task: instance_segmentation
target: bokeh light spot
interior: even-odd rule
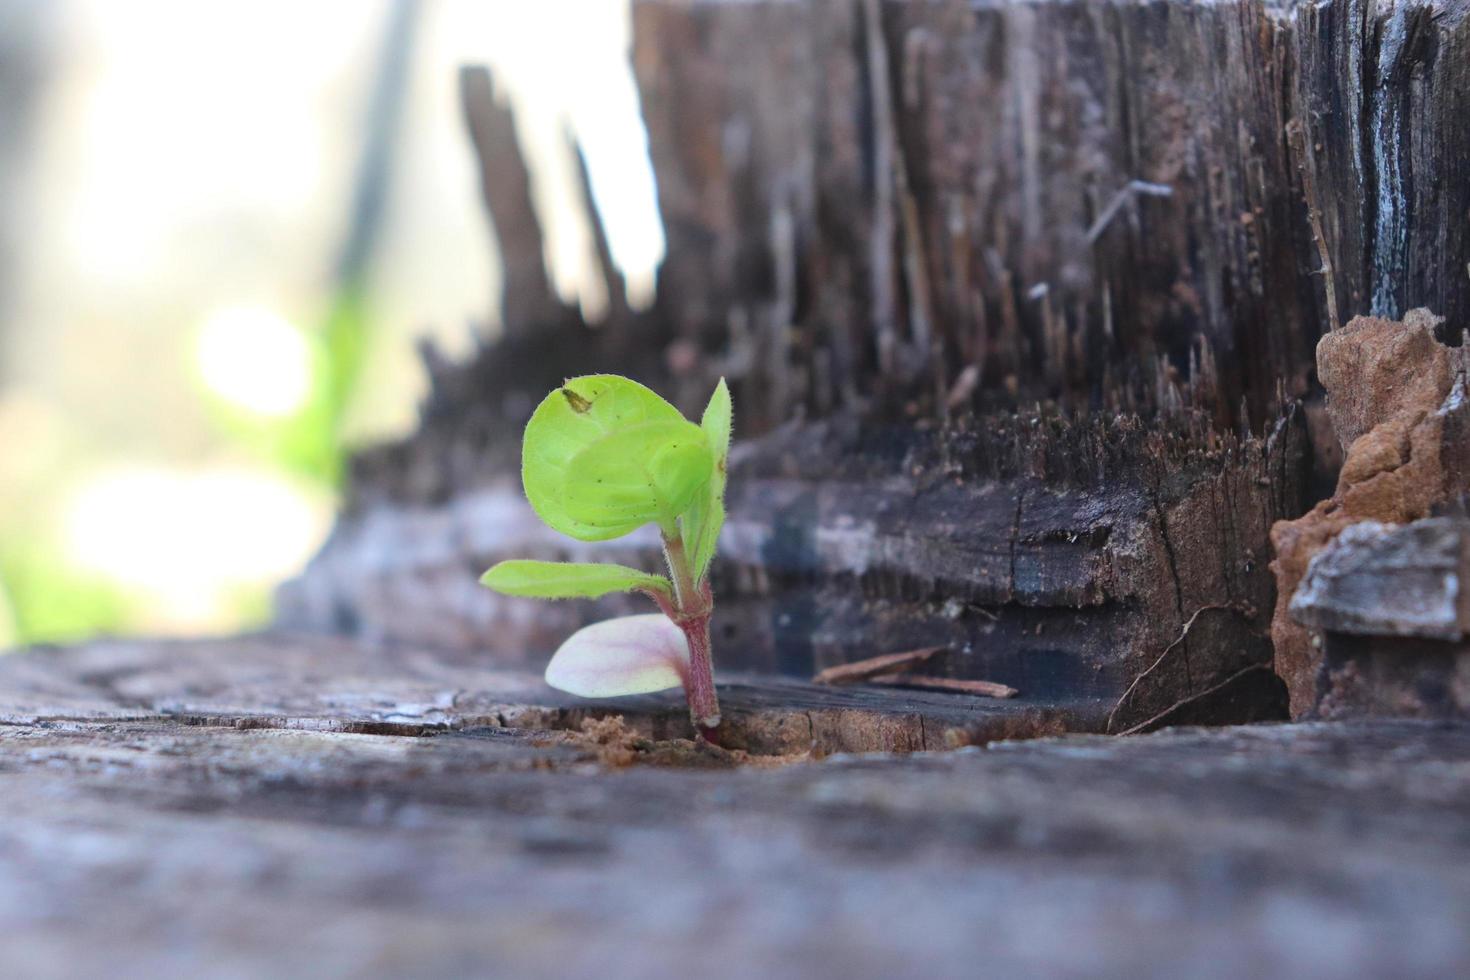
[[[200,330],[196,351],[198,372],[209,391],[233,406],[264,417],[284,417],[294,414],[304,405],[310,393],[312,377],[311,347],[299,329],[268,309],[234,308],[218,311],[207,318]]]

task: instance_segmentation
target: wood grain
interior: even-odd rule
[[[488,658],[454,651],[365,645],[339,639],[277,632],[218,640],[114,641],[0,658],[0,722],[147,720],[192,725],[414,736],[483,726],[576,732],[588,721],[623,715],[628,732],[647,739],[693,738],[682,691],[607,700],[583,700],[548,688],[535,673],[499,669]],[[725,719],[721,732],[725,746],[761,755],[878,751],[906,752],[985,743],[996,739],[1101,730],[1108,706],[1097,700],[997,700],[965,694],[825,687],[791,679],[716,672]]]
[[[0,661],[6,716],[0,727],[0,942],[7,970],[30,977],[112,976],[597,977],[846,977],[937,976],[1075,974],[1112,976],[1247,975],[1460,975],[1470,968],[1470,728],[1398,722],[1168,732],[1123,740],[1077,736],[918,756],[845,756],[773,768],[733,767],[719,759],[605,771],[603,746],[549,732],[499,727],[479,707],[433,696],[445,679],[421,659],[404,655],[390,677],[370,655],[355,673],[341,656],[264,637],[231,643],[37,652]],[[288,663],[314,696],[283,701],[267,683]],[[489,681],[463,665],[455,671],[468,689]]]

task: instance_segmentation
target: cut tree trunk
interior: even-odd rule
[[[1470,205],[1470,20],[1466,4],[1075,2],[641,2],[634,3],[635,59],[670,250],[652,311],[630,312],[598,228],[612,314],[594,330],[550,295],[514,128],[483,73],[464,75],[465,105],[512,284],[505,335],[462,365],[429,355],[434,385],[415,436],[357,457],[346,512],[308,573],[282,591],[278,631],[215,641],[101,643],[0,658],[0,947],[17,974],[461,976],[493,969],[516,976],[835,976],[1186,975],[1452,976],[1470,974],[1470,733],[1463,722],[1341,722],[1162,732],[1135,739],[1042,736],[1270,719],[1286,708],[1273,660],[1269,529],[1332,483],[1335,449],[1314,376],[1315,339],[1353,314],[1426,305],[1447,316],[1447,340],[1470,322],[1465,216]],[[570,630],[629,601],[551,604],[499,598],[475,584],[484,566],[507,556],[656,562],[651,534],[593,545],[560,540],[536,522],[516,483],[520,430],[536,401],[567,375],[625,372],[696,410],[719,375],[733,382],[737,430],[714,634],[728,749],[694,741],[678,695],[578,702],[547,689],[531,671]],[[1463,714],[1466,616],[1418,617],[1411,653],[1385,636],[1408,622],[1379,589],[1374,564],[1413,565],[1416,604],[1440,613],[1466,554],[1463,512],[1418,525],[1344,534],[1307,575],[1300,612],[1325,632],[1326,712]],[[940,646],[910,671],[1009,685],[1016,698],[805,683],[818,668]],[[966,747],[943,755],[846,757]]]
[[[568,630],[628,603],[545,607],[485,594],[474,575],[500,557],[601,557],[654,566],[651,538],[584,547],[540,531],[517,493],[519,427],[535,402],[565,376],[596,370],[629,373],[695,411],[718,376],[730,378],[738,412],[730,521],[716,569],[718,665],[801,676],[834,664],[937,643],[950,648],[934,672],[1016,686],[1024,699],[1091,699],[1120,731],[1151,723],[1200,700],[1238,703],[1242,685],[1283,711],[1281,691],[1256,677],[1270,662],[1270,528],[1329,489],[1340,452],[1323,414],[1312,351],[1319,335],[1353,314],[1426,304],[1447,317],[1447,336],[1470,315],[1465,215],[1470,209],[1470,125],[1456,109],[1470,99],[1470,24],[1462,5],[1052,3],[700,3],[647,0],[634,4],[635,61],[669,248],[653,310],[588,328],[548,297],[508,296],[506,337],[463,366],[438,365],[421,432],[358,460],[348,515],[309,573],[282,594],[283,622],[358,636],[477,651],[515,665],[538,662]],[[522,289],[546,292],[540,244],[509,119],[473,72],[464,89],[489,199]]]
[[[22,976],[530,976],[868,977],[1006,975],[1157,976],[1218,975],[1459,976],[1470,970],[1470,729],[1402,722],[1180,730],[1131,739],[1071,737],[919,757],[740,760],[742,754],[652,739],[661,716],[688,726],[681,707],[638,704],[581,732],[551,730],[572,720],[549,707],[508,718],[490,690],[541,706],[551,693],[470,658],[418,650],[389,655],[338,640],[268,636],[175,644],[109,643],[0,658],[0,944],[9,971]],[[786,729],[834,747],[879,735],[902,751],[927,734],[910,719],[985,718],[1015,702],[928,694],[892,712],[888,693],[841,705],[848,693],[792,684],[773,722],[804,701]],[[727,709],[761,715],[739,687],[726,694]]]

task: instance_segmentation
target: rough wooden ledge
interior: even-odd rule
[[[530,673],[491,668],[483,657],[421,648],[384,648],[310,634],[264,633],[243,637],[181,641],[108,641],[0,658],[0,722],[129,721],[411,736],[466,729],[577,730],[588,720],[623,715],[628,731],[652,739],[693,738],[685,705],[679,692],[604,701],[585,701],[552,690]],[[1102,701],[1042,702],[1020,698],[1007,701],[948,693],[818,686],[791,679],[722,676],[720,688],[726,722],[721,731],[728,746],[764,755],[873,751],[910,752],[1077,731],[1101,731],[1110,705]]]
[[[673,977],[1110,976],[1454,976],[1470,969],[1470,728],[1411,723],[1286,725],[1170,732],[1124,739],[1077,735],[925,755],[845,757],[772,769],[600,768],[591,749],[500,729],[446,731],[432,737],[200,726],[159,719],[19,722],[0,727],[0,950],[13,976]],[[128,691],[145,681],[141,674],[94,679],[94,687]],[[79,690],[77,709],[106,702]]]

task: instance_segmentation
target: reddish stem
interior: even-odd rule
[[[674,612],[670,611],[664,602],[659,602],[665,612],[685,634],[690,654],[689,670],[685,680],[685,690],[694,726],[701,736],[718,744],[713,735],[720,723],[720,711],[713,679],[710,634],[710,623],[713,601],[707,581],[698,583],[694,581],[681,536],[666,536],[664,538],[665,551],[674,583]]]
[[[690,654],[689,671],[685,688],[693,722],[697,730],[706,737],[719,726],[721,718],[717,695],[713,679],[710,640],[710,615],[706,613],[680,620],[678,624],[687,638]]]

